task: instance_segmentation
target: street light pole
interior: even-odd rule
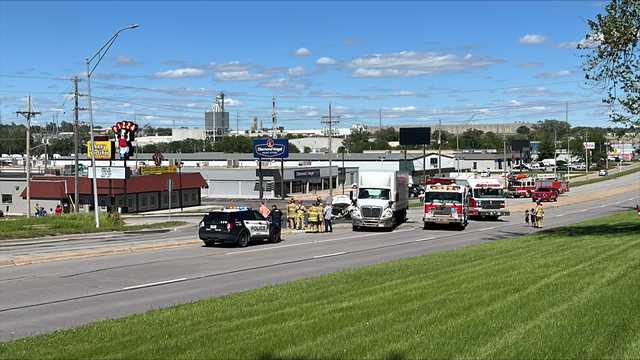
[[[95,151],[93,114],[92,107],[91,84],[91,77],[96,68],[113,44],[121,32],[126,30],[138,28],[139,24],[133,24],[118,31],[90,58],[86,58],[86,70],[88,93],[88,104],[90,124],[91,159],[92,172],[93,178],[92,180],[93,192],[94,212],[96,228],[100,227],[98,203],[97,181],[96,176]],[[97,56],[98,58],[96,63],[91,69],[91,63]]]

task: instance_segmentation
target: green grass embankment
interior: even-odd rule
[[[182,225],[187,223],[180,221],[170,221],[131,226],[125,225],[121,218],[116,214],[102,214],[100,218],[100,228],[96,229],[93,214],[66,214],[59,216],[49,215],[51,216],[12,219],[8,219],[0,221],[0,239],[7,239],[28,238],[48,236],[115,231],[131,231],[147,229],[153,229],[168,228]]]
[[[393,359],[457,358],[518,359],[640,359],[640,218],[631,211],[617,215],[519,238],[506,240],[367,267],[150,312],[118,320],[102,321],[82,327],[0,345],[0,358],[67,359],[352,359],[372,358]]]

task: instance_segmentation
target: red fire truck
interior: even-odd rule
[[[488,178],[455,179],[457,184],[468,187],[470,194],[468,216],[485,218],[497,220],[501,216],[507,216],[511,213],[506,207],[506,200],[502,183],[496,179]]]
[[[431,185],[427,185],[425,189],[424,200],[424,210],[423,217],[424,229],[428,229],[429,225],[436,224],[451,225],[456,227],[461,230],[465,228],[468,222],[468,191],[465,186],[454,184],[435,184]]]
[[[516,198],[525,197],[531,197],[532,192],[536,190],[536,179],[528,176],[527,174],[519,174],[509,178],[508,183],[507,196]]]

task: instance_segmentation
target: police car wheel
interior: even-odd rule
[[[352,230],[356,232],[360,230],[360,227],[355,225],[353,225],[352,228]]]
[[[238,238],[237,243],[239,247],[245,247],[248,245],[249,241],[249,234],[246,232],[244,232],[240,234]]]

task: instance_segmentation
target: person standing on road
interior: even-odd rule
[[[526,211],[525,209],[525,222],[528,226],[529,225],[530,219],[530,213],[528,208]]]
[[[297,206],[294,199],[290,197],[287,207],[287,214],[288,226],[291,230],[296,228],[296,210]]]
[[[532,227],[537,227],[536,220],[536,216],[535,209],[533,208],[531,208],[529,212],[530,216],[531,224]]]
[[[536,212],[536,217],[537,227],[539,228],[543,228],[544,209],[541,201],[539,201],[535,210]]]
[[[298,203],[297,210],[296,208],[297,229],[300,230],[304,229],[305,223],[304,225],[304,221],[306,209],[303,204],[301,200],[299,200]]]
[[[270,211],[268,207],[266,206],[266,202],[263,200],[259,209],[260,214],[265,218],[268,218]]]
[[[271,210],[268,216],[268,219],[270,223],[270,239],[275,242],[280,239],[281,235],[282,219],[282,212],[278,209],[276,205],[273,205]]]
[[[324,231],[327,232],[332,232],[332,207],[331,203],[329,203],[324,207],[323,211],[324,225]]]

